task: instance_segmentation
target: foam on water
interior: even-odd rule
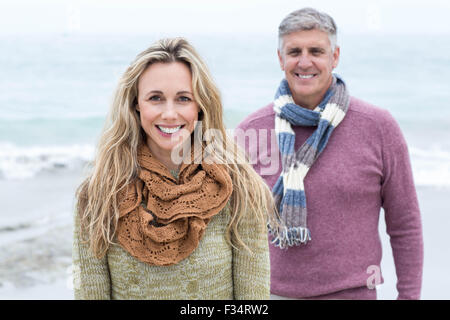
[[[0,178],[8,180],[29,179],[34,177],[41,172],[59,172],[63,170],[75,170],[80,169],[87,163],[93,160],[94,154],[94,145],[88,145],[50,146],[35,146],[27,147],[17,146],[10,143],[0,143]],[[434,145],[427,149],[414,147],[410,147],[410,153],[413,172],[416,185],[421,186],[450,187],[450,152],[436,145]]]
[[[425,186],[450,187],[450,152],[435,145],[427,149],[421,149],[413,147],[410,148],[411,160],[415,182],[416,185]]]
[[[90,145],[53,146],[40,146],[22,147],[16,146],[10,143],[0,142],[0,178],[9,180],[16,179],[23,179],[32,178],[41,172],[46,171],[54,172],[60,170],[69,170],[78,169],[93,158],[94,152],[94,147]]]

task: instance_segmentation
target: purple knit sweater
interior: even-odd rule
[[[312,240],[306,244],[283,250],[270,245],[271,276],[271,292],[276,295],[295,298],[339,298],[376,299],[376,290],[369,290],[366,284],[376,278],[374,271],[380,266],[382,254],[378,228],[380,209],[384,207],[387,230],[390,237],[398,280],[397,285],[399,299],[419,299],[422,279],[423,253],[421,218],[406,143],[398,125],[389,112],[352,97],[347,115],[342,122],[333,132],[325,149],[311,168],[304,181],[307,201],[307,224],[311,232]],[[238,127],[246,132],[249,138],[252,134],[246,129],[256,129],[258,140],[250,143],[246,140],[245,149],[253,161],[254,168],[272,189],[281,172],[281,160],[274,132],[274,112],[270,104],[247,117]],[[296,135],[295,150],[299,148],[314,131],[316,127],[293,126]],[[241,131],[237,136],[244,137]],[[267,140],[268,147],[263,146]]]

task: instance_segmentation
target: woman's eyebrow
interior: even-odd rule
[[[147,96],[151,94],[163,94],[163,92],[159,90],[152,90],[147,92],[146,91],[145,96]]]

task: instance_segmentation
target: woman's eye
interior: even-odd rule
[[[156,95],[154,96],[152,96],[148,99],[151,101],[160,101],[161,99],[161,97]]]
[[[192,100],[190,98],[185,96],[181,96],[180,98],[179,96],[179,100],[183,102],[188,102]]]

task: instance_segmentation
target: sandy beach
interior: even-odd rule
[[[71,265],[73,194],[81,178],[81,174],[75,171],[59,173],[43,173],[32,179],[12,181],[0,180],[0,191],[4,205],[4,210],[0,217],[0,299],[73,299]],[[447,245],[448,241],[445,237],[450,226],[449,205],[450,189],[429,187],[421,187],[417,189],[422,212],[425,248],[425,256],[422,299],[449,299],[450,297],[446,289],[450,284],[450,278],[447,274],[450,269],[450,250]],[[385,233],[384,216],[380,217],[380,233],[383,244],[383,258],[381,267],[385,281],[378,289],[378,299],[396,299],[395,283],[396,279],[389,239]]]
[[[81,179],[80,172],[71,171],[62,173],[43,173],[32,179],[10,181],[6,180],[0,180],[0,191],[3,196],[2,201],[5,205],[0,218],[0,299],[73,299],[71,283],[72,217],[75,190]]]

